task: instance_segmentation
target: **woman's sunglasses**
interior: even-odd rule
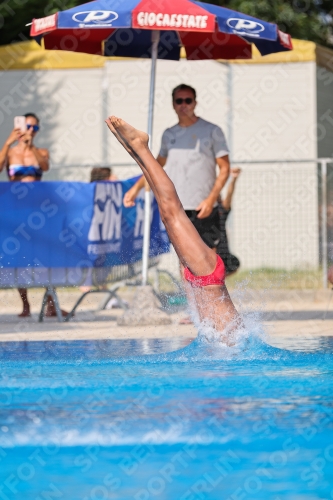
[[[27,124],[27,130],[30,130],[32,128],[34,132],[38,132],[40,127],[38,126],[40,125],[37,125]]]
[[[193,100],[193,98],[178,98],[174,100],[177,105],[181,105],[183,102],[189,105],[190,104],[192,104]]]

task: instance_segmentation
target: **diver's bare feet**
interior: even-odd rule
[[[149,138],[147,133],[138,130],[133,127],[120,118],[114,116],[110,116],[106,121],[109,128],[118,140],[125,148],[131,155],[132,152],[137,153],[144,148],[146,149],[148,146],[148,142]]]

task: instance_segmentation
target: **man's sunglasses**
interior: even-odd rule
[[[38,126],[40,125],[37,125],[27,124],[27,130],[30,130],[32,128],[34,132],[38,132],[40,127]]]
[[[177,105],[181,105],[183,102],[189,105],[190,103],[191,105],[194,99],[192,98],[178,98],[174,101]]]

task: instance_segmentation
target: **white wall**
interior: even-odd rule
[[[260,64],[256,65],[244,64],[233,66],[232,105],[233,127],[233,139],[232,146],[234,159],[243,160],[311,159],[316,157],[317,150],[316,145],[316,66],[314,61],[305,63],[271,64]]]

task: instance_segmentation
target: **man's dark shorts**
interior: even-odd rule
[[[189,218],[197,230],[203,241],[211,248],[216,248],[219,242],[221,237],[220,224],[220,220],[219,216],[218,207],[215,207],[209,217],[198,219],[196,210],[185,210],[186,214]]]

